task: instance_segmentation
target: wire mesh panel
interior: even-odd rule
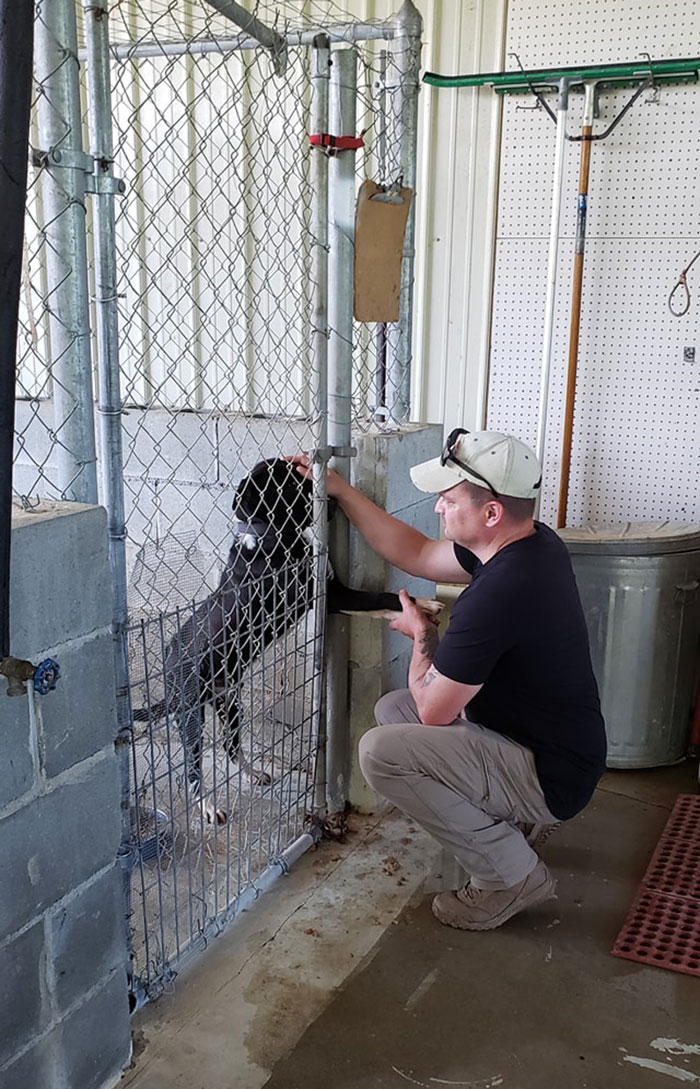
[[[135,726],[131,755],[134,791],[130,813],[135,854],[131,920],[135,993],[153,997],[159,993],[185,956],[198,950],[237,911],[265,871],[309,825],[314,807],[314,774],[318,745],[316,712],[322,680],[317,630],[310,611],[318,583],[308,561],[270,568],[267,575],[226,586],[206,599],[130,627],[128,653]]]

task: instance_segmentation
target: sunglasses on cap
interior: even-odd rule
[[[454,450],[460,437],[464,435],[468,435],[469,431],[463,428],[455,428],[450,433],[447,438],[440,456],[440,462],[443,467],[448,461],[454,463],[468,473],[472,477],[480,481],[485,485],[496,499],[500,498],[499,494],[484,476],[461,460],[454,454]]]

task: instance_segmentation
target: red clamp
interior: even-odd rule
[[[330,156],[342,151],[355,150],[365,146],[362,137],[345,136],[335,136],[325,133],[320,134],[312,134],[308,137],[311,146],[318,147],[325,150]]]

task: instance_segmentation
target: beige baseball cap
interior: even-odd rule
[[[470,432],[459,427],[451,432],[446,441],[441,456],[411,467],[410,474],[414,485],[422,491],[433,493],[445,491],[464,481],[489,490],[496,495],[523,498],[536,498],[539,493],[542,475],[541,466],[534,452],[516,437],[502,433],[486,431]]]

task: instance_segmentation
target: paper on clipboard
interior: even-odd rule
[[[405,231],[413,193],[411,188],[385,189],[373,181],[365,180],[361,185],[356,206],[354,260],[354,318],[363,322],[396,322],[399,318],[400,276]]]

